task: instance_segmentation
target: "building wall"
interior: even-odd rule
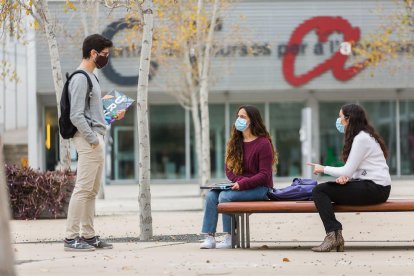
[[[295,1],[241,1],[236,3],[221,14],[222,29],[216,33],[216,38],[220,45],[212,64],[212,91],[274,91],[274,93],[282,93],[287,90],[303,91],[314,90],[383,89],[410,88],[414,87],[414,80],[408,76],[414,73],[413,68],[404,68],[404,74],[392,73],[388,68],[370,69],[365,70],[346,81],[339,80],[333,76],[331,69],[339,67],[338,62],[332,62],[332,66],[322,73],[318,74],[309,73],[314,77],[307,82],[300,85],[291,85],[283,71],[283,62],[286,52],[295,51],[299,45],[299,54],[294,63],[296,76],[309,72],[332,57],[344,39],[340,33],[332,33],[324,43],[319,43],[312,24],[328,27],[326,31],[339,31],[355,39],[355,36],[350,34],[359,30],[361,39],[380,26],[385,16],[395,10],[393,1],[329,1],[325,0],[315,1]],[[63,72],[69,72],[75,69],[81,57],[82,27],[79,13],[73,12],[64,13],[62,2],[51,3],[51,9],[59,14],[59,20],[66,28],[60,37],[62,68]],[[44,37],[40,33],[37,37],[38,75],[38,92],[43,93],[50,93],[53,89],[48,53]],[[151,91],[165,91],[171,89],[179,89],[180,85],[176,73],[176,62],[161,63],[155,72],[150,87]],[[110,57],[115,71],[124,77],[138,74],[138,56],[133,57]],[[123,9],[115,10],[109,17],[107,9],[101,8],[101,31],[105,32],[109,26],[123,17]],[[110,90],[115,87],[124,91],[135,92],[136,86],[125,86],[112,83],[102,73],[100,77],[103,90]],[[303,34],[297,36],[300,42],[288,45],[290,39],[300,25],[303,29]],[[122,30],[114,35],[115,47],[126,47],[119,39],[122,34]],[[350,56],[343,67],[346,69],[353,65],[355,61]],[[392,64],[400,68],[404,57]],[[252,54],[246,54],[246,47],[252,47]],[[383,10],[382,14],[375,13],[381,6]]]
[[[27,143],[27,134],[25,131],[28,125],[28,115],[26,111],[28,107],[28,76],[31,72],[27,72],[27,47],[9,35],[5,35],[0,44],[0,60],[3,64],[0,68],[2,75],[6,74],[0,78],[0,132],[4,132],[5,138],[4,136],[5,143]],[[18,135],[12,134],[18,130]]]
[[[29,117],[31,105],[36,105],[35,101],[30,102],[29,96],[36,97],[35,83],[33,82],[36,72],[33,61],[33,55],[30,51],[30,48],[33,43],[32,31],[28,30],[18,41],[15,36],[5,32],[0,43],[0,68],[1,72],[0,81],[0,136],[1,134],[4,150],[4,159],[7,164],[27,165],[28,159],[28,140]],[[23,20],[23,24],[30,24]]]
[[[380,26],[385,16],[393,12],[395,7],[392,1],[330,1],[326,0],[314,1],[251,1],[243,0],[237,2],[220,15],[221,28],[216,33],[217,50],[212,61],[210,91],[212,159],[212,176],[219,178],[223,177],[223,160],[225,145],[238,105],[248,103],[257,105],[261,112],[281,155],[278,175],[289,176],[300,176],[303,159],[299,131],[301,124],[301,108],[310,106],[312,113],[312,127],[311,160],[338,164],[342,138],[337,132],[333,124],[341,104],[351,101],[364,104],[372,114],[374,125],[385,138],[390,148],[391,156],[388,161],[393,174],[414,174],[414,158],[401,156],[401,152],[409,151],[413,148],[405,136],[414,134],[408,119],[414,116],[414,69],[408,66],[404,55],[380,68],[369,68],[355,74],[350,68],[355,64],[355,58],[335,54],[344,38],[340,33],[345,33],[345,40],[363,38]],[[191,115],[182,109],[171,94],[181,89],[176,61],[171,59],[158,65],[152,76],[149,97],[150,107],[152,174],[155,179],[192,178],[197,170],[194,158]],[[132,178],[138,174],[134,164],[137,155],[136,142],[136,120],[132,109],[123,120],[112,125],[110,133],[108,167],[110,178]],[[34,131],[39,141],[44,141],[44,132],[47,118],[55,118],[55,98],[47,44],[43,34],[36,33],[36,50],[37,131]],[[58,36],[63,73],[72,72],[81,62],[81,45],[84,37],[79,12],[64,12],[62,0],[50,3],[51,13],[58,16],[59,24],[66,27],[59,29]],[[135,51],[118,57],[110,56],[111,65],[98,72],[104,94],[114,88],[136,98],[136,85],[125,85],[138,74],[139,53]],[[122,41],[123,31],[116,31],[125,10],[115,10],[108,16],[108,10],[101,8],[100,33],[113,35],[114,46],[126,49],[126,44]],[[38,163],[53,166],[56,151],[46,151],[42,142],[37,142],[35,147],[39,151]],[[316,26],[331,34],[323,42],[315,31]],[[374,11],[380,7],[384,10],[380,15]],[[112,80],[113,75],[119,75],[116,81]],[[397,128],[401,122],[402,132]],[[405,109],[400,112],[400,105]]]

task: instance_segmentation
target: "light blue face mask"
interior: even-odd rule
[[[238,131],[243,132],[248,127],[247,122],[247,120],[239,117],[235,122],[235,127]]]
[[[337,130],[341,133],[345,133],[345,128],[343,124],[341,122],[341,118],[337,118],[336,122],[336,126]]]

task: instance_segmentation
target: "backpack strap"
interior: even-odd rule
[[[87,78],[88,86],[88,90],[86,95],[88,104],[90,107],[90,100],[91,94],[93,87],[93,85],[88,73],[83,70],[75,70],[70,76],[69,73],[66,73],[66,76],[67,82],[76,74],[82,74]],[[96,76],[97,75],[94,75],[97,81],[99,82]]]

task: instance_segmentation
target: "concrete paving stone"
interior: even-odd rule
[[[319,244],[324,239],[324,231],[318,214],[255,214],[251,216],[252,249],[200,250],[198,245],[201,241],[200,230],[203,216],[202,207],[202,199],[197,185],[183,184],[158,184],[151,187],[154,241],[139,242],[138,187],[133,185],[125,186],[115,185],[107,186],[105,192],[106,200],[97,200],[95,227],[98,234],[114,242],[114,249],[80,253],[62,251],[66,220],[11,221],[11,228],[16,256],[16,266],[18,275],[200,275],[298,275],[414,275],[414,213],[342,213],[337,215],[344,227],[343,233],[346,241],[345,252],[315,253],[310,251],[311,247]],[[394,180],[391,198],[414,198],[414,182],[410,180]],[[286,182],[276,184],[284,187],[290,183]],[[223,230],[219,219],[218,231]]]

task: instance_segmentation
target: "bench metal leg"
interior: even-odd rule
[[[240,214],[231,214],[231,230],[232,244],[232,248],[236,248],[236,247],[240,248]]]
[[[231,214],[231,232],[232,242],[231,247],[234,248],[250,248],[250,231],[249,216],[252,214],[246,213],[242,213],[240,214]]]
[[[251,214],[245,214],[246,216],[246,248],[250,248],[250,235],[249,222],[249,218]]]
[[[240,248],[240,238],[241,240],[240,231],[240,214],[236,214],[236,225],[235,223],[236,229],[236,244],[237,248]]]
[[[234,214],[231,214],[231,235],[232,239],[231,244],[232,248],[235,248],[236,246],[236,230],[237,232],[236,228],[237,220],[236,216],[238,215]]]
[[[240,230],[241,234],[241,248],[245,248],[245,214],[243,213],[239,216],[241,216],[241,226]]]
[[[231,234],[230,232],[232,239],[232,248],[250,248],[250,230],[249,217],[251,214],[246,213],[242,213],[240,214],[231,214]]]

